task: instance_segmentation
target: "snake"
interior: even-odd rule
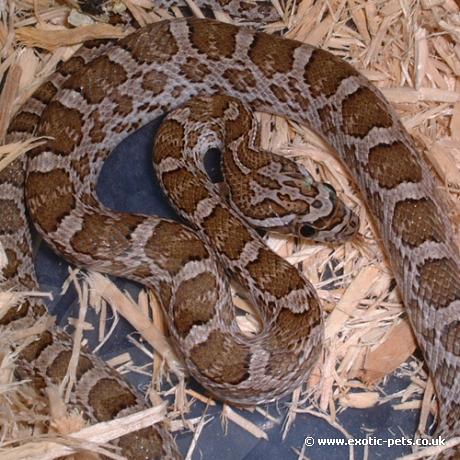
[[[274,400],[292,391],[308,377],[323,347],[323,323],[319,300],[311,284],[297,269],[268,249],[255,227],[326,241],[351,238],[357,230],[357,217],[342,204],[329,184],[315,183],[302,167],[257,147],[259,134],[252,110],[278,115],[314,129],[331,145],[356,181],[374,219],[415,334],[434,382],[439,403],[437,433],[450,438],[460,432],[460,393],[458,376],[460,349],[460,256],[448,210],[436,177],[394,111],[378,89],[347,62],[322,49],[299,42],[210,19],[186,18],[154,22],[117,41],[89,41],[38,89],[10,124],[7,142],[38,134],[50,139],[23,158],[16,160],[0,173],[0,240],[7,263],[1,270],[1,288],[36,288],[25,205],[31,222],[50,247],[75,265],[139,281],[155,290],[166,315],[173,345],[178,349],[191,375],[220,400],[242,405]],[[169,112],[156,137],[153,158],[161,186],[188,226],[156,217],[115,212],[99,203],[95,190],[97,178],[106,157],[123,138],[149,122]],[[90,420],[103,421],[125,414],[143,405],[140,397],[109,367],[85,349],[79,358],[74,403]],[[57,328],[45,331],[19,354],[18,375],[31,379],[39,390],[62,379],[71,355],[71,338]],[[168,429],[160,424],[125,435],[118,442],[126,458],[181,458]],[[243,334],[236,325],[227,273],[244,289],[255,306],[261,328],[253,337]],[[47,313],[41,301],[27,299],[1,316],[0,326],[22,327]],[[224,184],[209,181],[201,159],[211,147],[220,149]]]

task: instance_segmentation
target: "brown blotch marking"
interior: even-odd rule
[[[136,398],[132,391],[122,385],[117,381],[111,378],[103,378],[98,380],[96,384],[90,389],[88,396],[89,402],[94,411],[95,416],[98,421],[106,421],[115,418],[120,411],[136,404]]]
[[[129,122],[121,121],[118,124],[112,128],[112,132],[117,133],[121,133],[125,132],[129,130],[130,124]]]
[[[217,95],[211,99],[209,98],[198,98],[189,102],[186,106],[190,109],[188,116],[189,120],[193,122],[200,123],[204,121],[214,121],[214,119],[223,117],[225,112],[234,102],[226,96]],[[238,104],[237,102],[237,107],[241,107]]]
[[[241,170],[236,162],[231,150],[225,149],[221,154],[221,160],[223,177],[225,177],[229,187],[232,191],[232,195],[233,197],[241,195],[247,199],[254,193],[247,186],[247,177],[241,174]],[[243,164],[252,169],[256,166],[251,162],[249,165]],[[244,162],[246,159],[244,155],[241,159],[238,154],[238,160]],[[250,162],[251,160],[250,156],[248,158]]]
[[[317,197],[319,192],[317,186],[312,184],[308,184],[306,183],[302,173],[299,170],[298,175],[299,173],[302,177],[299,181],[298,177],[292,180],[288,180],[284,181],[284,184],[298,189],[301,194],[306,197],[313,198]],[[291,173],[287,172],[283,166],[282,172],[286,174],[296,174],[295,172]],[[308,207],[304,208],[308,210]]]
[[[200,136],[198,132],[196,131],[192,131],[188,133],[188,135],[186,141],[188,149],[192,150],[193,149],[195,148],[200,138]],[[181,155],[180,151],[176,153],[179,155]]]
[[[304,200],[292,200],[288,194],[279,194],[279,199],[283,202],[283,206],[290,212],[300,215],[303,215],[309,212],[309,207],[308,203]]]
[[[225,142],[226,144],[230,143],[235,140],[239,139],[240,137],[245,136],[241,145],[241,149],[240,156],[248,156],[248,151],[250,155],[255,153],[248,148],[247,132],[249,131],[252,125],[253,121],[253,117],[252,113],[246,110],[239,102],[236,107],[238,114],[237,118],[233,119],[227,119],[225,126]],[[231,101],[232,106],[235,104]]]
[[[210,70],[208,66],[203,62],[193,57],[188,59],[185,63],[180,66],[181,71],[188,80],[195,83],[204,81],[205,77],[206,77],[210,74]]]
[[[15,277],[18,273],[18,268],[20,267],[21,263],[17,255],[17,253],[9,248],[5,248],[5,252],[7,260],[7,265],[0,269],[0,273],[2,274],[3,279],[7,280]],[[0,205],[1,208],[1,202]]]
[[[202,22],[195,25],[195,21],[189,21],[190,31],[190,40],[194,47],[201,53],[207,55],[208,58],[215,61],[219,61],[225,58],[231,58],[235,50],[236,44],[236,34],[238,29],[234,26],[229,24],[218,23],[210,21],[204,26]]]
[[[303,289],[305,285],[304,281],[297,270],[291,265],[283,259],[268,249],[261,248],[256,260],[248,264],[246,268],[250,274],[257,282],[260,289],[269,293],[277,298],[281,298],[296,290]]]
[[[452,302],[460,300],[460,279],[458,276],[458,265],[452,260],[448,258],[440,259],[428,259],[418,267],[418,274],[417,278],[420,285],[419,290],[419,296],[426,298],[432,307],[439,309],[448,307]]]
[[[38,358],[45,348],[46,348],[53,343],[53,337],[49,331],[44,331],[39,337],[38,339],[31,343],[22,350],[20,354],[21,359],[25,359],[26,361],[30,362]]]
[[[206,258],[210,255],[203,243],[199,240],[197,236],[177,223],[162,221],[155,228],[145,247],[145,254],[152,259],[163,269],[167,270],[173,275],[177,274],[180,269],[187,263],[194,260],[201,260]],[[174,236],[174,242],[171,241]]]
[[[143,429],[132,432],[119,438],[118,445],[121,449],[121,453],[125,458],[139,459],[160,460],[165,458],[165,452],[163,449],[163,445],[169,440],[163,440],[155,427],[151,426]]]
[[[268,217],[273,216],[284,216],[290,214],[290,210],[280,205],[276,202],[269,198],[267,198],[257,204],[253,211],[253,217],[260,218]]]
[[[250,360],[250,352],[249,347],[241,344],[235,343],[233,338],[226,336],[219,331],[213,331],[209,335],[206,341],[194,346],[190,352],[190,358],[203,374],[211,380],[220,384],[228,384],[237,385],[249,377],[248,371]]]
[[[94,153],[94,159],[96,159],[92,161],[103,161],[109,156],[110,150],[106,148],[104,148],[100,146]]]
[[[303,351],[304,344],[310,335],[313,328],[317,326],[321,321],[321,311],[317,300],[312,296],[309,301],[310,311],[295,313],[286,308],[281,310],[274,324],[273,331],[268,340],[267,346],[271,353],[267,368],[267,374],[272,375],[282,375],[292,370],[293,367],[298,365],[298,353]]]
[[[135,80],[140,79],[143,75],[144,72],[141,70],[137,70],[133,75],[132,73],[131,79]]]
[[[277,180],[261,174],[257,173],[253,175],[252,179],[256,182],[263,188],[265,188],[271,190],[280,190],[281,188],[280,184]]]
[[[323,96],[329,97],[335,93],[343,80],[349,77],[360,75],[351,65],[326,51],[321,49],[313,50],[310,58],[305,68],[304,75],[305,83],[309,85],[311,93],[314,97]]]
[[[47,388],[47,384],[43,376],[38,373],[36,369],[28,369],[27,367],[17,366],[14,371],[15,377],[19,380],[28,380],[27,385],[29,385],[34,389],[37,394],[43,394],[42,391]]]
[[[194,214],[198,204],[204,199],[209,197],[209,191],[202,185],[203,177],[201,181],[197,179],[196,175],[184,168],[180,168],[175,170],[166,172],[162,174],[162,181],[165,187],[168,191],[169,196],[174,205],[183,210],[189,214]]]
[[[16,306],[9,308],[7,312],[0,318],[0,325],[6,325],[26,316],[29,312],[30,304],[28,300],[22,301],[20,306],[16,307]]]
[[[321,311],[317,300],[311,296],[309,304],[309,310],[304,312],[298,313],[293,312],[287,308],[283,308],[280,312],[274,324],[274,334],[270,337],[269,342],[273,350],[278,350],[285,349],[290,347],[295,348],[302,344],[309,336],[312,329],[318,325],[321,320]]]
[[[45,104],[49,103],[53,97],[54,97],[57,92],[57,88],[56,87],[51,81],[48,81],[43,84],[34,92],[33,97],[37,99],[41,102]]]
[[[257,6],[253,3],[242,1],[238,3],[238,11],[241,12],[251,12],[252,10],[256,10]]]
[[[98,108],[93,111],[89,117],[90,122],[92,122],[92,126],[89,132],[89,136],[91,140],[94,144],[99,144],[105,139],[106,133],[105,123],[101,119]]]
[[[85,62],[83,58],[78,56],[74,56],[62,64],[58,69],[59,72],[64,75],[70,75],[72,74],[81,72],[84,66],[85,66]],[[85,43],[84,47],[87,44]]]
[[[29,211],[34,221],[39,225],[48,233],[54,232],[63,218],[71,212],[75,205],[74,189],[66,171],[61,169],[56,169],[47,173],[37,172],[30,172],[26,183],[26,193]]]
[[[42,115],[41,120],[39,134],[44,136],[48,136],[52,138],[47,144],[49,149],[51,149],[54,153],[62,155],[68,155],[80,144],[82,137],[82,115],[78,110],[65,107],[63,104],[57,101],[52,101],[45,109]]]
[[[251,170],[256,171],[261,168],[270,164],[274,159],[273,155],[268,152],[262,151],[255,151],[243,145],[241,145],[237,153],[238,161]],[[235,159],[231,152],[227,148],[222,154],[222,163],[226,179],[229,184],[237,183],[237,187],[241,187],[242,183],[247,184],[248,180],[248,176],[241,174],[241,170],[239,166],[235,161]],[[247,189],[247,185],[243,185],[243,189]],[[243,192],[247,194],[249,192]],[[253,174],[251,178],[255,175]]]
[[[100,48],[106,48],[105,45],[112,44],[114,40],[110,39],[94,39],[86,41],[82,44],[82,48],[85,49],[91,49],[89,50]],[[112,16],[110,19],[110,24],[113,25],[122,25],[120,24],[126,25],[121,18],[121,17],[116,16]]]
[[[32,290],[36,289],[37,285],[37,282],[35,278],[29,273],[23,273],[18,277],[17,282],[18,280],[18,287],[19,286],[25,290]],[[36,303],[33,304],[36,305]]]
[[[139,106],[139,111],[142,112],[149,112],[149,113],[158,109],[161,113],[166,113],[171,108],[168,106],[158,106],[157,104],[150,102],[145,102]]]
[[[292,77],[288,77],[288,86],[292,94],[295,94],[295,99],[291,98],[291,104],[295,102],[295,103],[299,105],[300,109],[304,110],[308,110],[310,106],[310,101],[307,97],[302,96],[303,90],[300,86],[298,80]]]
[[[118,41],[117,44],[131,53],[134,58],[141,63],[155,62],[159,64],[167,62],[178,52],[178,46],[174,37],[171,32],[169,23],[166,20],[163,24],[154,24],[154,28],[155,38],[152,37],[152,32],[149,27],[140,30]],[[153,39],[155,42],[155,46],[152,46]]]
[[[229,210],[219,205],[217,205],[213,210],[210,215],[205,218],[203,224],[203,229],[214,244],[217,250],[224,254],[230,259],[235,260],[239,258],[244,247],[252,238],[248,231],[238,218],[232,215]]]
[[[53,361],[47,368],[46,373],[49,378],[55,383],[60,383],[66,374],[68,369],[69,362],[72,355],[72,350],[64,350],[59,352]],[[78,361],[76,372],[76,379],[79,380],[83,374],[94,367],[90,359],[86,356],[80,355]]]
[[[293,161],[287,158],[282,157],[277,155],[271,154],[274,160],[281,165],[281,169],[280,171],[286,175],[290,175],[295,177],[296,178],[303,175],[300,170],[298,165]],[[318,192],[315,188],[315,194],[319,193]]]
[[[400,236],[403,242],[413,247],[421,244],[427,241],[442,241],[444,237],[444,225],[437,214],[437,206],[428,198],[420,199],[407,199],[396,203],[392,221],[392,228],[395,233]]]
[[[250,57],[260,70],[267,78],[271,78],[277,73],[281,73],[286,74],[291,70],[294,62],[294,51],[301,45],[297,42],[285,39],[281,40],[264,33],[259,33],[255,35],[254,40],[250,47],[249,54]]]
[[[368,88],[364,87],[359,87],[356,91],[346,97],[342,103],[343,131],[349,135],[363,138],[369,133],[372,128],[389,128],[393,124],[390,113],[385,105],[384,100]]]
[[[23,256],[27,256],[29,253],[29,244],[30,244],[26,234],[24,232],[21,240],[17,242],[17,247],[15,247],[25,255]]]
[[[185,135],[183,126],[178,122],[169,118],[161,126],[156,138],[154,152],[154,160],[156,164],[160,164],[162,160],[171,157],[171,158],[180,159],[182,158],[182,152],[184,148],[184,139]]]
[[[371,193],[373,194],[368,194],[367,198],[368,202],[370,208],[377,217],[380,222],[383,221],[384,217],[383,210],[383,202],[381,196],[376,192]]]
[[[226,195],[231,194],[231,198],[240,211],[248,211],[250,215],[257,212],[257,207],[254,207],[252,203],[255,193],[251,187],[251,181],[255,173],[249,175],[241,174],[241,170],[230,150],[226,150],[222,154],[221,158],[223,175],[226,179],[226,185],[221,184],[221,194]],[[252,155],[245,155],[246,150],[243,146],[238,152],[238,160],[245,166],[252,169],[257,169],[257,165],[264,166],[270,162],[270,158],[263,151],[259,152],[252,152]]]
[[[168,79],[167,75],[161,72],[155,70],[151,70],[144,75],[141,85],[144,90],[152,92],[154,96],[158,95],[164,90],[167,83]]]
[[[281,205],[270,198],[267,198],[260,202],[255,207],[250,204],[246,204],[248,212],[251,212],[252,217],[263,219],[269,217],[278,217],[285,216],[290,214],[303,215],[308,212],[309,206],[304,200],[292,200],[290,196],[281,194],[279,197],[283,204]]]
[[[130,129],[134,130],[133,131],[137,130],[142,126],[142,122],[139,120],[135,121],[133,121],[130,125]],[[154,106],[153,108],[155,108]]]
[[[112,93],[113,89],[124,83],[127,79],[127,75],[125,69],[120,65],[112,61],[106,56],[102,56],[93,60],[81,71],[74,74],[65,81],[63,88],[72,89],[82,94],[85,99],[91,104],[95,104],[100,103],[107,96]]]
[[[162,281],[159,283],[159,287],[158,294],[161,300],[162,304],[164,308],[168,308],[170,304],[173,292],[171,287],[168,282]]]
[[[47,310],[45,306],[41,303],[35,303],[32,307],[33,314],[35,318],[41,317],[42,316],[47,313]],[[32,284],[31,282],[32,287],[36,287],[36,283],[34,279]],[[26,284],[25,284],[26,286],[28,285]]]
[[[22,219],[21,211],[18,207],[14,201],[6,199],[0,199],[0,208],[2,211],[2,220],[0,220],[0,233],[7,234],[12,234],[16,233],[18,228],[22,228],[25,224],[23,217]]]
[[[248,70],[243,69],[229,68],[223,73],[223,77],[231,84],[234,89],[238,91],[243,92],[250,90],[256,86],[256,80],[253,74]]]
[[[455,319],[445,326],[440,334],[441,342],[447,351],[453,354],[458,357],[460,357],[460,320]]]
[[[352,144],[348,144],[350,145],[343,145],[343,149],[341,157],[342,157],[343,161],[348,167],[348,169],[352,171],[352,172],[356,171],[359,167],[359,164],[357,156],[357,149],[356,145]]]
[[[140,263],[133,271],[132,273],[134,277],[136,277],[141,280],[144,280],[152,274],[148,264]]]
[[[31,112],[21,111],[14,117],[8,128],[8,132],[18,132],[33,133],[38,124],[40,120],[39,116]]]
[[[419,182],[422,178],[422,171],[420,166],[417,161],[413,158],[408,148],[401,142],[396,142],[390,145],[380,144],[370,149],[369,154],[369,163],[368,167],[369,173],[378,183],[380,187],[390,189],[404,182]]]
[[[117,220],[109,216],[90,213],[83,216],[82,229],[71,238],[70,243],[75,251],[106,259],[125,252],[130,247],[130,238],[132,233],[140,223],[144,221],[144,217],[126,214],[122,218]]]
[[[90,160],[88,156],[84,155],[79,158],[75,157],[77,158],[72,159],[71,164],[73,169],[78,175],[80,179],[81,180],[89,174],[90,170]]]
[[[21,188],[23,186],[25,174],[24,162],[20,158],[11,163],[0,171],[0,182],[14,185]]]
[[[178,99],[182,95],[185,88],[185,87],[180,86],[178,85],[173,88],[171,92],[171,96],[175,99]]]
[[[98,206],[98,202],[96,198],[91,193],[87,192],[83,193],[85,194],[80,195],[79,200],[80,198],[81,203],[82,203],[87,206],[93,207]]]
[[[125,117],[131,113],[133,108],[132,98],[128,95],[122,93],[118,91],[114,91],[111,97],[114,102],[115,102],[116,106],[114,110],[114,113],[119,115]]]
[[[181,336],[185,337],[194,325],[206,324],[213,316],[215,311],[214,307],[218,299],[218,290],[214,275],[208,272],[204,272],[191,279],[182,282],[179,286],[176,292],[173,313],[175,326]]]
[[[332,108],[328,105],[325,105],[325,106],[319,109],[318,110],[318,114],[321,120],[323,129],[328,133],[331,134],[337,134],[337,130],[336,125],[333,118],[333,112]]]
[[[274,16],[274,20],[279,17],[278,13],[274,10],[272,3],[265,1],[258,2],[244,1],[239,1],[236,3],[239,14],[238,16],[245,17],[249,19],[255,15],[257,17],[270,18]],[[218,0],[220,4],[223,3],[223,0]],[[231,1],[228,2],[231,3]]]
[[[270,89],[278,100],[283,103],[289,102],[291,97],[289,94],[283,87],[273,83],[269,86]]]

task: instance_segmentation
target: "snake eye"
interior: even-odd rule
[[[300,233],[303,237],[308,238],[313,237],[311,236],[315,235],[316,231],[314,228],[308,225],[303,225],[300,229]]]

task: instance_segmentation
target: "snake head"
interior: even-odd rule
[[[320,242],[344,242],[353,238],[356,234],[359,228],[359,217],[337,197],[336,191],[330,184],[324,183],[318,183],[316,186],[318,190],[318,196],[310,205],[311,212],[303,216],[299,216],[297,220],[292,223],[292,230],[297,236]]]
[[[341,215],[340,220],[337,220],[332,217],[331,219],[323,219],[322,224],[315,223],[303,224],[298,226],[297,236],[320,242],[343,242],[351,240],[357,233],[359,228],[359,217],[352,211],[341,203],[335,209],[334,215]]]

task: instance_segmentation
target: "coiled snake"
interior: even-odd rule
[[[348,64],[325,51],[301,43],[211,20],[194,18],[154,23],[114,43],[89,43],[38,90],[11,124],[8,141],[34,133],[54,138],[30,153],[26,183],[26,202],[31,219],[48,244],[74,264],[133,279],[155,288],[166,312],[172,337],[192,375],[221,399],[244,404],[272,400],[297,387],[310,372],[323,342],[320,306],[312,287],[296,269],[270,251],[242,217],[254,225],[329,240],[334,233],[347,239],[356,231],[356,217],[341,204],[327,185],[314,184],[304,170],[267,152],[255,152],[256,136],[250,109],[276,114],[313,127],[333,146],[356,180],[374,216],[406,306],[409,318],[435,383],[440,405],[438,432],[448,436],[459,432],[460,396],[458,373],[460,362],[460,257],[446,209],[432,174],[389,104],[372,84]],[[190,221],[193,230],[163,219],[120,213],[104,208],[95,197],[95,183],[104,159],[123,137],[154,118],[171,111],[157,136],[154,160],[161,183],[177,210]],[[23,206],[23,164],[18,160],[0,174],[1,242],[9,262],[3,270],[3,288],[35,286],[29,251],[29,238]],[[135,406],[139,399],[115,374],[87,352],[80,357],[77,403],[95,420],[106,420]],[[22,373],[38,375],[44,381],[58,381],[69,353],[68,338],[58,331],[47,331],[21,354]],[[179,455],[170,436],[162,427],[146,429],[120,439],[124,455],[133,458],[174,458]],[[262,326],[256,337],[245,337],[236,326],[224,269],[246,288],[258,308]],[[228,182],[222,191],[208,182],[197,158],[212,146],[224,150],[222,163]],[[1,317],[0,324],[25,321],[44,313],[41,304],[30,301]],[[307,221],[297,215],[309,211]],[[222,201],[221,191],[231,206]]]

